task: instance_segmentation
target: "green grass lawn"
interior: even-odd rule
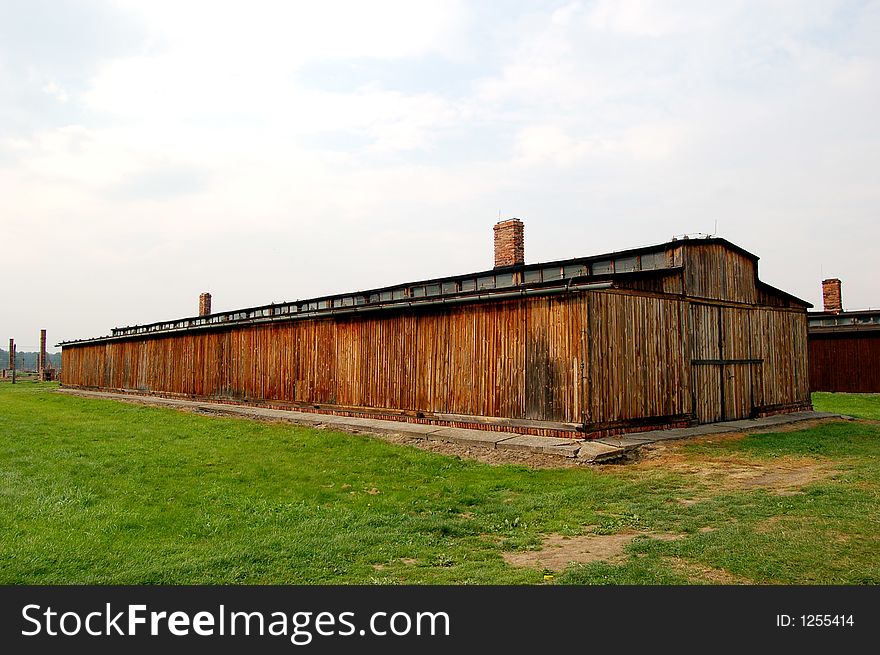
[[[490,466],[357,435],[224,418],[51,393],[52,384],[26,383],[18,385],[0,384],[0,584],[257,583],[496,583],[500,584],[545,583],[543,568],[516,568],[504,562],[503,552],[537,550],[545,535],[640,533],[615,561],[569,565],[549,582],[650,584],[733,581],[763,583],[880,583],[880,426],[863,422],[826,423],[812,429],[673,445],[665,457],[635,465],[534,470],[519,466]],[[774,471],[777,466],[787,470],[826,472],[788,488],[743,486],[724,469]],[[864,414],[879,411],[880,399],[866,399]],[[669,541],[650,537],[653,532],[677,535]],[[835,397],[822,398],[823,409],[832,409]]]
[[[831,393],[827,392],[816,392],[812,394],[813,407],[818,411],[833,412],[855,417],[874,420],[880,420],[880,394]]]

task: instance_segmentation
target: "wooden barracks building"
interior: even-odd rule
[[[211,314],[209,295],[201,296],[199,316],[161,323],[113,329],[109,336],[62,343],[64,386],[256,404],[318,412],[355,415],[558,436],[593,436],[665,426],[680,426],[810,408],[806,302],[758,280],[757,256],[721,238],[680,239],[654,246],[561,261],[524,264],[523,223],[515,218],[495,225],[495,266],[491,270],[358,292]]]
[[[841,281],[835,278],[823,280],[823,311],[809,312],[809,346],[811,390],[818,391],[864,393],[880,393],[880,310],[843,311]]]

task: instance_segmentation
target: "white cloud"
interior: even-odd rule
[[[326,0],[322,2],[308,3],[255,0],[246,4],[233,0],[155,0],[145,3],[138,0],[119,0],[116,4],[140,15],[155,35],[149,49],[164,50],[193,61],[200,61],[213,67],[253,73],[256,69],[267,68],[279,71],[295,69],[307,61],[329,58],[350,58],[367,57],[389,59],[418,56],[432,52],[447,52],[459,45],[459,37],[466,14],[465,5],[457,0],[377,0],[367,3],[348,0]]]
[[[438,0],[316,3],[156,2],[117,0],[115,7],[133,19],[146,37],[121,54],[89,57],[89,68],[65,75],[47,65],[10,68],[0,54],[6,116],[27,117],[36,101],[47,117],[38,130],[12,129],[0,134],[0,186],[4,194],[3,232],[24,243],[45,230],[49,261],[64,262],[65,276],[28,278],[21,302],[61,284],[71,298],[90,298],[95,313],[74,320],[76,305],[58,307],[72,337],[105,331],[112,323],[163,318],[191,310],[191,295],[210,285],[221,308],[485,267],[497,209],[527,220],[530,260],[551,259],[657,241],[681,232],[710,231],[718,218],[722,234],[759,252],[768,280],[808,297],[816,284],[812,261],[846,261],[847,295],[856,305],[879,304],[858,261],[868,261],[867,245],[880,237],[874,212],[880,200],[873,174],[880,162],[880,54],[874,36],[880,27],[879,5],[848,2],[669,2],[628,0],[529,5],[512,9]],[[351,73],[321,84],[299,77],[308,70]],[[815,239],[829,217],[851,228]],[[108,306],[99,295],[119,291],[121,301]],[[126,283],[143,305],[125,299]]]
[[[516,145],[516,154],[518,163],[529,165],[540,165],[548,163],[552,163],[565,166],[570,165],[585,155],[590,149],[590,143],[574,141],[560,126],[550,125],[537,125],[525,128],[519,132]]]
[[[658,0],[601,0],[592,7],[587,16],[587,24],[594,29],[611,31],[629,36],[642,37],[659,37],[680,34],[710,28],[720,20],[719,4],[700,2],[674,2]],[[728,6],[733,3],[724,3]]]
[[[54,82],[50,81],[43,86],[42,91],[47,94],[53,97],[61,103],[66,103],[68,100],[68,94]]]

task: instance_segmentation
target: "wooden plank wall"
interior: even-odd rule
[[[677,415],[691,412],[689,365],[687,358],[687,302],[634,295],[597,294],[590,299],[588,319],[590,328],[588,332],[588,402],[585,409],[588,422],[599,423],[623,419]]]
[[[807,333],[807,320],[805,312],[767,309],[755,309],[750,311],[750,331],[751,357],[764,360],[760,375],[755,377],[753,391],[756,406],[771,406],[810,402]]]
[[[747,363],[728,363],[721,366],[723,403],[723,419],[728,420],[750,417],[753,407],[753,371],[762,368],[763,364]],[[723,360],[740,362],[752,359],[750,339],[750,309],[739,307],[720,307],[721,331],[721,351]]]
[[[725,306],[702,303],[691,303],[692,359],[698,362],[693,367],[695,414],[701,423],[749,417],[756,408],[809,402],[806,354],[806,317],[804,312],[772,309]]]
[[[757,301],[756,272],[756,263],[751,259],[720,244],[701,244],[697,243],[689,243],[685,249],[685,292],[688,296],[732,301],[754,305]]]
[[[719,307],[712,305],[695,303],[690,306],[692,347],[691,352],[692,361],[709,361],[721,359],[721,349],[719,318]],[[697,364],[692,366],[694,412],[699,423],[708,423],[722,420],[722,400],[721,369],[719,365]]]
[[[848,392],[853,393],[880,393],[880,332],[809,334],[810,370],[810,386],[813,391]]]
[[[809,402],[806,314],[802,311],[692,302],[679,296],[646,295],[622,290],[606,290],[395,313],[376,313],[358,317],[313,319],[63,347],[64,381],[67,385],[154,392],[223,399],[273,401],[571,423],[601,424],[695,413],[701,423],[750,415],[752,408]],[[691,360],[762,359],[763,363],[692,366]]]
[[[598,423],[690,412],[689,378],[686,357],[687,304],[678,299],[639,296],[628,293],[599,291],[561,296],[550,296],[382,316],[299,320],[287,323],[64,347],[65,384],[245,400],[269,400],[579,423],[584,421]]]

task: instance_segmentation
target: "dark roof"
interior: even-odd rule
[[[669,262],[665,255],[667,249],[687,243],[720,244],[757,262],[758,257],[722,238],[715,237],[692,239],[685,237],[660,244],[577,258],[496,268],[468,274],[429,279],[349,293],[324,296],[290,302],[274,303],[203,316],[196,316],[147,324],[114,328],[108,336],[61,342],[57,345],[63,346],[121,339],[147,335],[224,327],[233,325],[282,321],[316,316],[358,313],[378,308],[395,308],[496,298],[513,294],[530,295],[530,291],[550,293],[550,289],[575,286],[636,276],[664,276],[680,269]],[[772,292],[809,306],[806,302],[759,281],[757,282]],[[514,273],[520,273],[521,282],[514,283]]]
[[[857,310],[837,312],[831,312],[823,310],[808,312],[808,316],[810,319],[828,317],[848,317],[852,318],[861,317],[869,317],[880,316],[880,308],[874,309]]]
[[[777,295],[789,301],[792,301],[801,304],[807,308],[813,307],[812,303],[810,303],[800,298],[760,280],[757,280],[757,286],[772,294]]]

